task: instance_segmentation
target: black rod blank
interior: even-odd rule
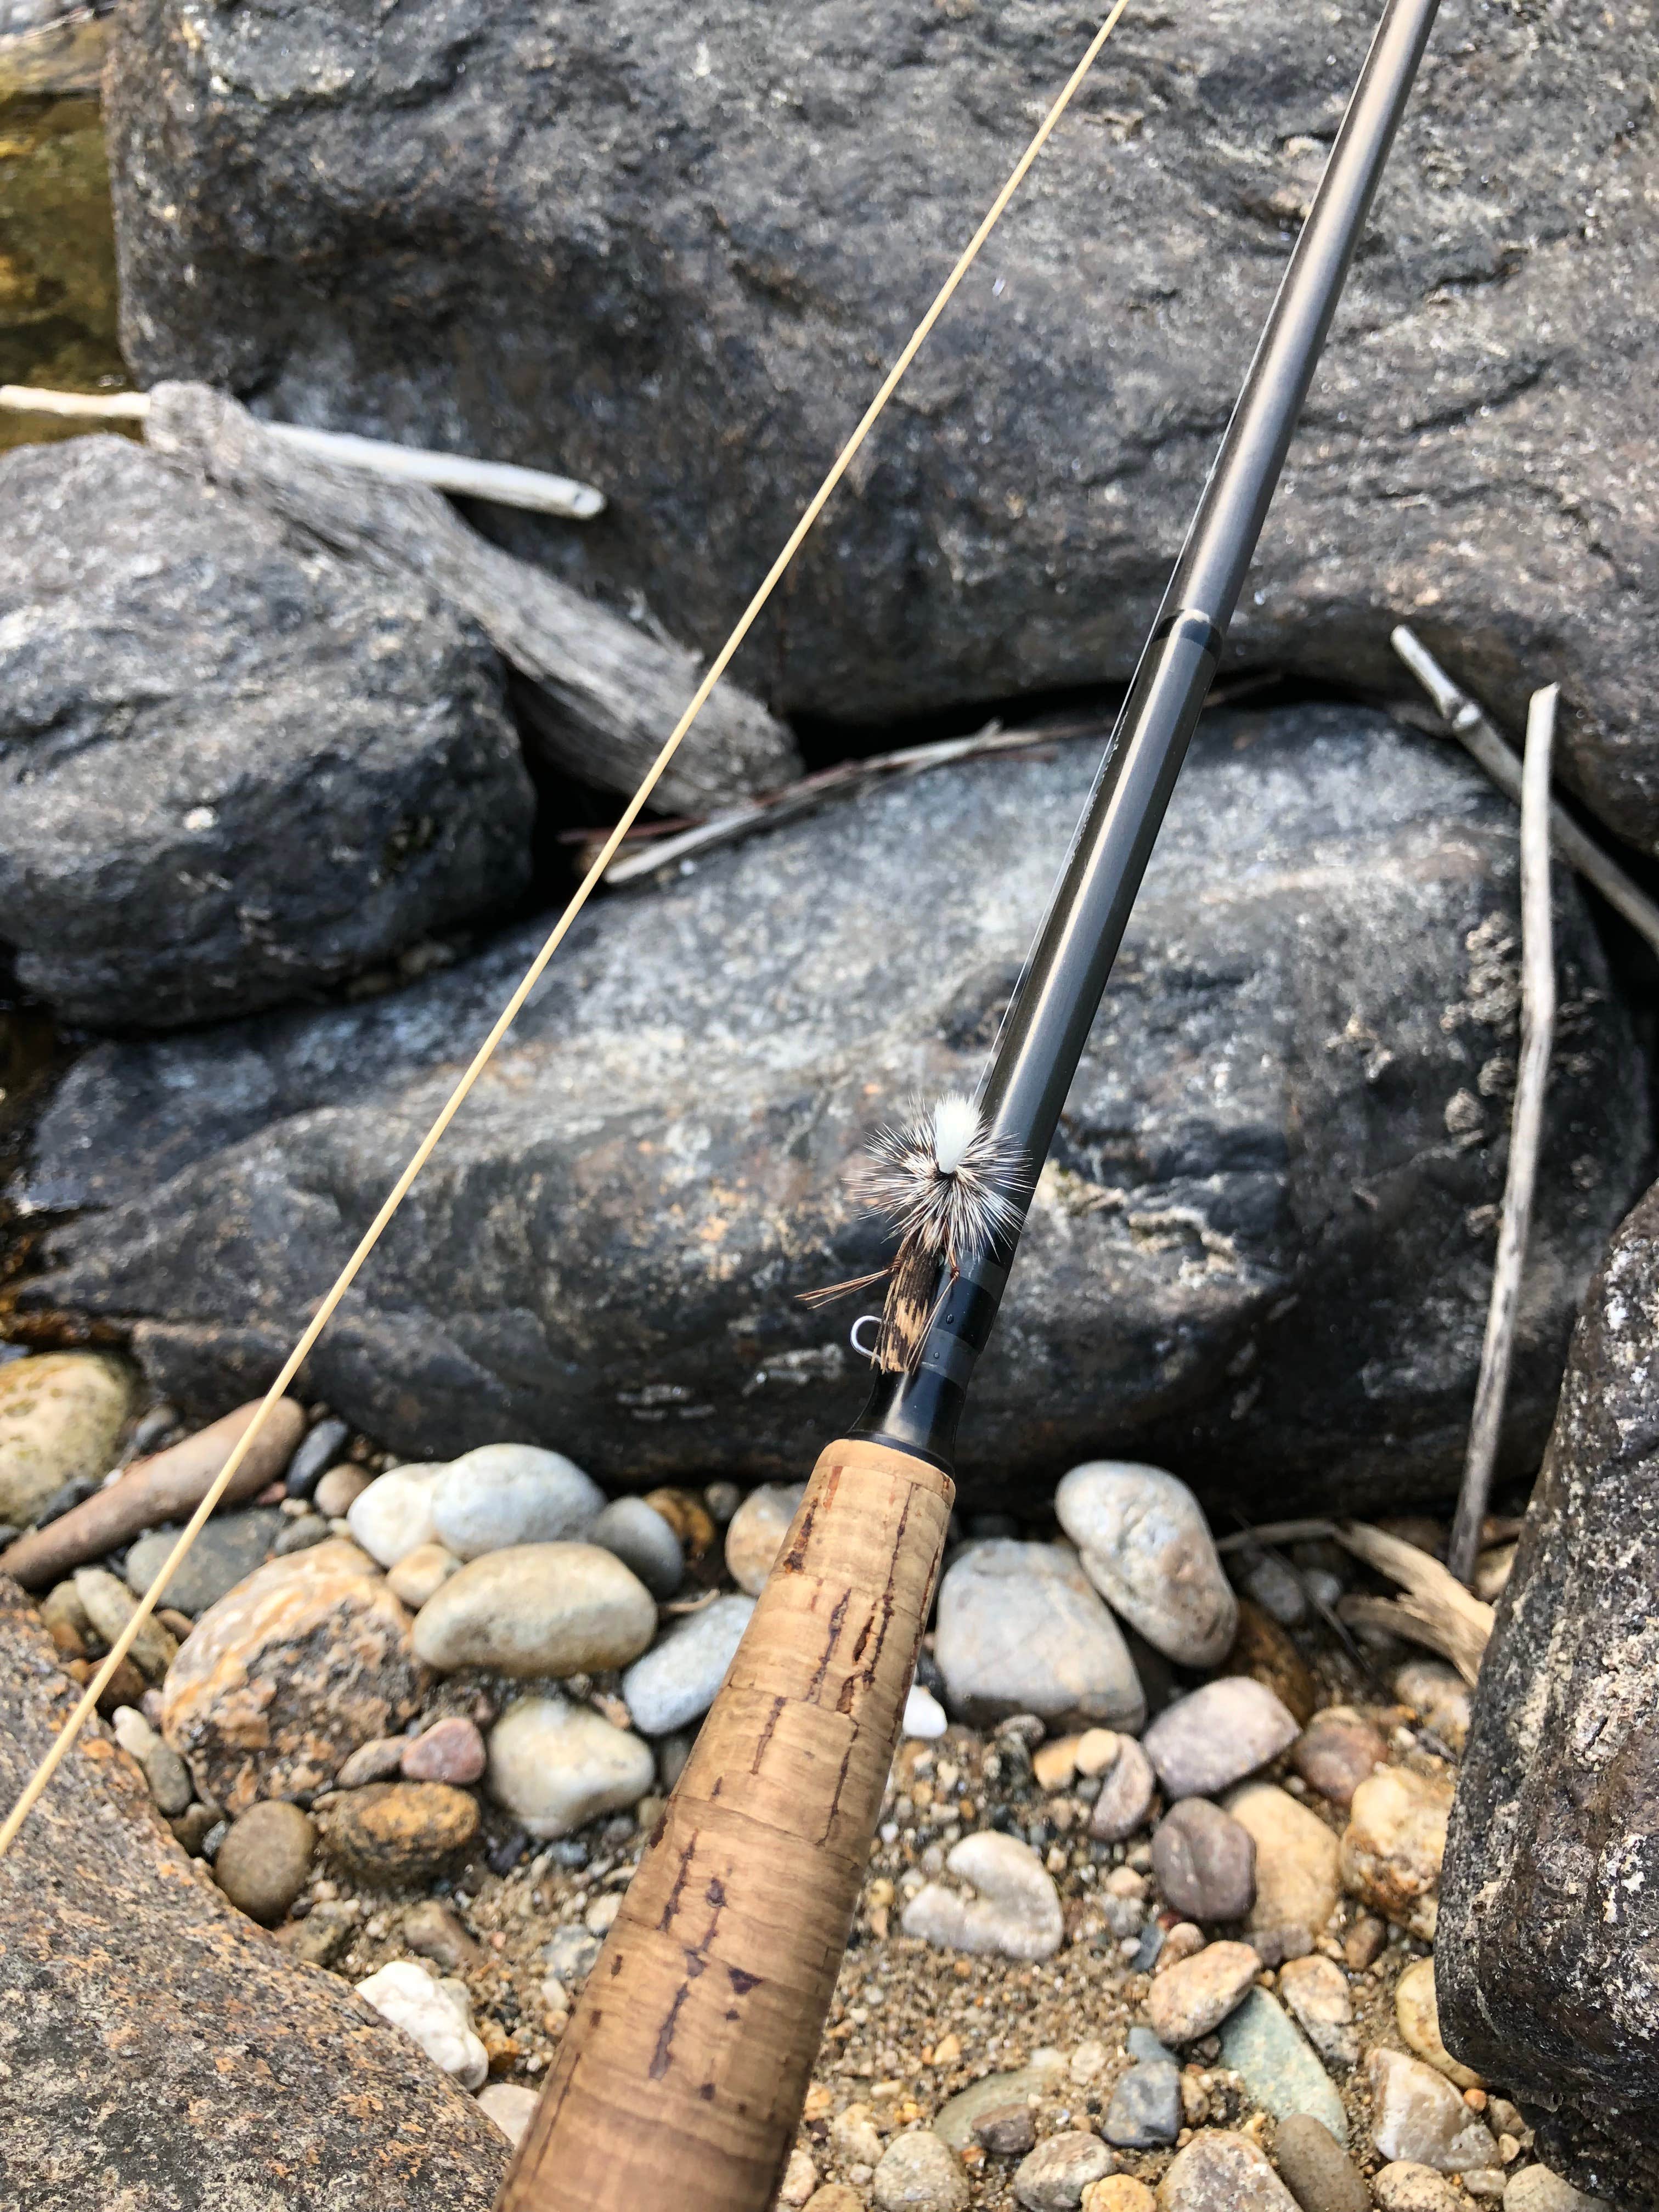
[[[1056,889],[997,1041],[980,1096],[993,1129],[1017,1139],[1034,1172],[1046,1157],[1217,663],[1292,435],[1437,14],[1439,0],[1389,0],[1114,732]],[[1012,1239],[979,1254],[944,1295],[913,1374],[879,1377],[859,1431],[947,1460],[971,1369],[988,1335],[1012,1257]]]

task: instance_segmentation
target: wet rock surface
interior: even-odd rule
[[[987,204],[1081,46],[1069,21],[971,9],[917,20],[857,0],[785,24],[640,1],[547,42],[537,10],[429,1],[382,23],[236,9],[204,18],[185,0],[147,0],[119,18],[112,134],[126,351],[141,383],[181,372],[251,393],[276,414],[573,470],[607,486],[610,512],[581,532],[517,525],[575,579],[644,597],[676,633],[712,651],[928,298],[958,230],[945,212]],[[1542,46],[1525,15],[1448,0],[1234,629],[1239,657],[1364,685],[1396,682],[1385,639],[1403,611],[1516,720],[1533,683],[1566,679],[1565,766],[1606,818],[1645,844],[1659,828],[1659,766],[1647,727],[1656,668],[1645,614],[1654,513],[1624,465],[1655,434],[1647,202],[1656,156],[1642,123],[1659,40],[1645,13],[1569,5]],[[1304,10],[1273,5],[1125,24],[1042,173],[927,348],[859,480],[823,518],[801,589],[765,617],[749,652],[779,707],[861,718],[1128,676],[1370,36],[1358,11],[1310,43]],[[1620,178],[1585,227],[1585,179]],[[504,334],[487,370],[473,350],[477,330]]]
[[[501,908],[528,884],[533,800],[494,654],[478,633],[428,593],[289,536],[267,512],[210,489],[161,457],[123,438],[85,438],[9,453],[0,468],[0,934],[18,948],[18,975],[74,1023],[164,1029],[289,1000],[382,963],[436,929]]]
[[[1659,2202],[1659,1885],[1649,1875],[1659,1756],[1653,1697],[1659,1588],[1659,1451],[1650,1375],[1659,1340],[1659,1194],[1650,1191],[1624,1224],[1585,1304],[1548,1453],[1488,1652],[1448,1841],[1437,1954],[1437,2027],[1453,2057],[1486,2073],[1499,2071],[1540,2108],[1543,2154],[1587,2191],[1619,2203]]]
[[[334,2212],[343,2172],[362,2204],[391,2212],[418,2202],[441,2212],[489,2212],[505,2166],[508,2146],[484,2116],[413,2047],[388,2034],[337,1978],[298,1969],[192,1867],[155,1817],[140,1780],[100,1731],[76,1747],[0,1869],[7,1942],[0,1948],[0,2056],[5,2064],[0,2176],[8,2199],[52,2212],[123,2194],[144,2204],[214,2203],[228,2212],[262,2212],[278,2201],[299,2212]],[[75,1690],[15,1586],[0,1583],[0,1674],[6,1708],[0,1739],[0,1778],[10,1802],[65,1719]],[[87,2094],[89,2080],[110,2083],[112,2039],[143,2098]],[[165,2112],[164,2126],[139,2118]]]
[[[1001,1324],[980,1368],[960,1476],[1007,1503],[1110,1438],[1276,1511],[1340,1493],[1346,1510],[1456,1477],[1483,1331],[1487,1271],[1468,1223],[1502,1192],[1501,1114],[1449,1133],[1447,1104],[1515,1048],[1514,834],[1511,813],[1450,751],[1352,711],[1309,708],[1266,718],[1210,717],[1195,742],[1038,1194]],[[837,1432],[860,1387],[842,1332],[799,1309],[793,1294],[877,1263],[881,1243],[840,1181],[883,1101],[975,1079],[1096,764],[1097,741],[1040,760],[940,770],[756,841],[663,889],[623,895],[586,916],[446,1145],[446,1170],[397,1227],[395,1278],[371,1278],[312,1358],[330,1403],[404,1453],[452,1453],[504,1435],[547,1441],[613,1486],[708,1467],[797,1481],[814,1437]],[[445,974],[362,1007],[275,1016],[199,1037],[96,1050],[77,1063],[39,1125],[21,1195],[85,1217],[49,1237],[33,1297],[122,1316],[150,1374],[185,1402],[221,1404],[269,1377],[351,1241],[341,1216],[380,1202],[388,1161],[450,1085],[454,1040],[486,1028],[541,937],[537,925]],[[1511,1411],[1512,1448],[1543,1436],[1575,1297],[1635,1180],[1644,1111],[1640,1064],[1571,884],[1558,888],[1558,954],[1574,1047],[1557,1058]],[[509,1203],[515,1236],[485,1256],[471,1226]],[[927,963],[890,959],[907,932],[926,932]]]

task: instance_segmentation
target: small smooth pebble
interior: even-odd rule
[[[114,1644],[137,1607],[137,1600],[125,1583],[106,1569],[87,1566],[77,1571],[73,1579],[79,1598],[92,1627],[106,1644]],[[152,1615],[143,1622],[129,1650],[131,1660],[148,1681],[158,1684],[164,1680],[179,1648],[176,1640]]]
[[[1111,1730],[1096,1728],[1086,1730],[1077,1739],[1075,1759],[1077,1772],[1086,1778],[1103,1778],[1116,1763],[1126,1739]]]
[[[763,1587],[805,1492],[805,1484],[792,1486],[765,1485],[750,1492],[731,1516],[725,1538],[725,1555],[727,1569],[741,1591],[757,1597]]]
[[[1256,1846],[1249,1831],[1206,1798],[1185,1798],[1172,1805],[1153,1835],[1152,1844],[1152,1871],[1164,1900],[1179,1913],[1199,1921],[1238,1921],[1249,1911],[1255,1899]]]
[[[960,1720],[988,1724],[1020,1713],[1033,1714],[1051,1727],[1097,1723],[1133,1734],[1144,1723],[1146,1699],[1122,1634],[1070,1550],[1056,1545],[994,1539],[971,1544],[947,1569],[939,1589],[935,1656],[945,1682],[946,1707]]]
[[[1081,2200],[1082,2212],[1157,2212],[1157,2200],[1150,2186],[1134,2177],[1121,2175],[1105,2178],[1090,2185],[1085,2191]]]
[[[1395,2161],[1383,2166],[1372,2177],[1371,2191],[1377,2212],[1460,2212],[1460,2206],[1468,2201],[1431,2167],[1409,2161]]]
[[[977,1893],[970,1900],[938,1882],[926,1885],[904,1909],[903,1931],[939,1947],[970,1954],[992,1954],[1033,1962],[1051,1957],[1062,1942],[1064,1925],[1057,1888],[1035,1850],[1024,1842],[991,1829],[965,1838],[947,1854],[945,1870]]]
[[[473,1665],[523,1677],[560,1676],[626,1666],[647,1648],[655,1633],[658,1609],[648,1591],[621,1561],[598,1546],[550,1540],[493,1550],[470,1560],[448,1579],[416,1616],[412,1639],[416,1656],[441,1672]]]
[[[313,1498],[316,1510],[330,1520],[347,1516],[351,1505],[371,1485],[373,1479],[365,1469],[344,1462],[328,1469],[319,1480]]]
[[[354,1871],[372,1881],[396,1881],[439,1870],[473,1842],[480,1823],[477,1803],[468,1791],[435,1782],[378,1783],[340,1793],[319,1809],[318,1819],[326,1850]]]
[[[329,1416],[312,1425],[290,1457],[284,1476],[284,1486],[289,1498],[310,1499],[325,1471],[334,1463],[350,1435],[346,1422]]]
[[[622,1680],[622,1694],[635,1727],[647,1735],[661,1736],[690,1725],[709,1710],[755,1609],[756,1601],[748,1595],[727,1595],[674,1625],[655,1646],[628,1668]]]
[[[229,1900],[261,1925],[272,1926],[283,1918],[309,1878],[318,1829],[311,1817],[297,1806],[283,1801],[267,1801],[254,1804],[231,1823],[214,1859],[215,1880]]]
[[[459,1973],[483,1960],[483,1951],[449,1907],[437,1899],[424,1899],[404,1914],[400,1931],[405,1948],[430,1960],[451,1973]]]
[[[1372,2100],[1372,2136],[1377,2151],[1385,2160],[1411,2161],[1431,2166],[1441,2173],[1462,2172],[1500,2164],[1492,2134],[1467,2105],[1449,2081],[1420,2060],[1380,2047],[1368,2054],[1367,2070]]]
[[[948,1718],[943,1708],[929,1691],[919,1684],[914,1684],[908,1694],[902,1729],[903,1737],[933,1741],[943,1736],[948,1726]]]
[[[1446,2049],[1439,2032],[1432,1958],[1416,1960],[1401,1975],[1395,1990],[1396,2020],[1402,2039],[1413,2054],[1429,2063],[1462,2090],[1482,2087],[1481,2076],[1455,2059]]]
[[[388,1571],[387,1582],[393,1592],[411,1611],[419,1612],[463,1564],[458,1557],[437,1540],[420,1544],[398,1561]]]
[[[956,2212],[969,2203],[969,2187],[957,2156],[932,2130],[921,2129],[896,2137],[887,2146],[874,2170],[873,2198],[882,2212]]]
[[[606,1504],[586,1532],[586,1540],[609,1551],[623,1560],[659,1601],[673,1596],[684,1577],[684,1557],[678,1535],[662,1515],[640,1498],[626,1497]]]
[[[1310,1787],[1331,1803],[1345,1808],[1351,1804],[1354,1790],[1387,1759],[1387,1747],[1380,1733],[1361,1717],[1328,1713],[1316,1714],[1291,1751],[1291,1765]]]
[[[1308,1599],[1300,1577],[1282,1561],[1271,1557],[1262,1557],[1255,1560],[1241,1577],[1240,1588],[1246,1595],[1283,1626],[1294,1627],[1306,1620],[1309,1612]]]
[[[193,1620],[230,1591],[270,1556],[284,1524],[284,1516],[275,1508],[253,1508],[210,1519],[167,1586],[167,1604]],[[179,1529],[168,1527],[141,1536],[128,1550],[122,1571],[129,1589],[140,1596],[147,1590],[178,1540]]]
[[[1030,2212],[1069,2212],[1079,2204],[1085,2186],[1112,2173],[1117,2161],[1099,2137],[1085,2130],[1070,2130],[1048,2136],[1025,2157],[1015,2173],[1013,2185],[1016,2200]]]
[[[974,2138],[974,2130],[980,2118],[987,2112],[1012,2105],[1025,2106],[1032,2100],[1055,2094],[1066,2072],[1065,2063],[1058,2052],[1037,2052],[1026,2068],[986,2076],[950,2099],[935,2115],[933,2129],[955,2151],[963,2151]]]
[[[1522,2169],[1510,2179],[1504,2192],[1503,2212],[1613,2212],[1604,2200],[1590,2197],[1540,2163]]]
[[[1157,2198],[1159,2212],[1297,2212],[1295,2202],[1260,2148],[1251,2140],[1231,2131],[1204,2130],[1177,2154],[1159,2185]]]
[[[170,1819],[181,1815],[192,1801],[193,1788],[187,1768],[179,1756],[167,1745],[142,1711],[121,1705],[112,1715],[112,1727],[117,1741],[135,1759],[143,1771],[153,1799],[161,1813]]]
[[[1091,1462],[1071,1470],[1058,1485],[1054,1504],[1060,1526],[1077,1545],[1085,1571],[1111,1607],[1161,1654],[1182,1665],[1209,1668],[1225,1658],[1237,1629],[1237,1609],[1200,1506],[1187,1486],[1163,1469],[1133,1462]]]
[[[1472,1720],[1472,1693],[1456,1670],[1443,1662],[1425,1658],[1410,1661],[1395,1671],[1393,1682],[1395,1695],[1455,1752],[1464,1749]]]
[[[1338,1905],[1340,1891],[1340,1846],[1339,1838],[1314,1813],[1274,1784],[1253,1782],[1231,1793],[1225,1802],[1228,1814],[1249,1833],[1255,1846],[1255,1887],[1248,1920],[1251,1930],[1304,1928],[1315,1938],[1322,1933]]]
[[[832,2148],[844,2165],[863,2164],[872,2167],[878,2164],[884,2150],[882,2137],[874,2126],[870,2106],[857,2101],[831,2119],[829,2124],[829,2137]]]
[[[791,2151],[776,2201],[781,2207],[796,2208],[805,2206],[816,2191],[817,2178],[816,2167],[810,2154],[799,2147]]]
[[[1261,1963],[1257,1954],[1247,1945],[1231,1942],[1212,1943],[1154,1978],[1146,2006],[1152,2030],[1166,2046],[1188,2044],[1211,2033],[1237,2006],[1252,1986]]]
[[[599,1486],[563,1454],[523,1443],[498,1443],[477,1449],[438,1468],[430,1500],[434,1535],[464,1561],[511,1547],[582,1538],[606,1504]]]
[[[479,2107],[515,2146],[522,2138],[534,2114],[538,2100],[537,2091],[520,2084],[499,2081],[487,2083],[477,2096]]]
[[[406,1741],[401,1760],[401,1773],[406,1780],[467,1785],[477,1781],[484,1771],[486,1754],[483,1739],[475,1723],[462,1716],[450,1716],[439,1720],[418,1736]]]
[[[432,2062],[468,2089],[480,2088],[488,2077],[489,2060],[483,2044],[472,2030],[464,1996],[458,1996],[460,1984],[440,1983],[414,1960],[397,1960],[356,1985],[357,1993],[385,2019],[410,2035]]]
[[[1243,2079],[1254,2101],[1280,2121],[1293,2113],[1304,2113],[1323,2124],[1334,2136],[1346,2130],[1344,2104],[1320,2060],[1274,1996],[1263,1988],[1253,1988],[1221,2027],[1221,2063]]]
[[[556,1978],[568,1992],[578,1992],[596,1962],[602,1947],[601,1939],[584,1928],[567,1926],[556,1930],[542,1950],[542,1961],[551,1975]]]
[[[1393,1767],[1374,1775],[1356,1790],[1340,1847],[1340,1877],[1348,1891],[1388,1919],[1425,1941],[1433,1941],[1437,1917],[1437,1890],[1454,1791],[1452,1782]]]
[[[1167,1708],[1146,1732],[1143,1747],[1170,1798],[1212,1796],[1261,1768],[1288,1747],[1300,1733],[1293,1717],[1273,1692],[1248,1676],[1218,1678]]]
[[[1309,1955],[1284,1963],[1279,1976],[1279,1994],[1290,2012],[1327,2063],[1349,2069],[1358,2063],[1358,2051],[1352,1996],[1346,1974],[1334,1960],[1322,1955]]]
[[[353,1789],[396,1778],[401,1774],[403,1756],[410,1740],[404,1736],[376,1738],[354,1750],[342,1765],[332,1785],[338,1789]]]
[[[1037,1746],[1032,1754],[1032,1775],[1039,1789],[1050,1795],[1070,1788],[1077,1775],[1077,1750],[1081,1738],[1074,1735],[1055,1738]]]
[[[1115,2086],[1101,2130],[1107,2142],[1123,2148],[1146,2149],[1165,2147],[1176,2142],[1183,2121],[1179,2066],[1168,2057],[1138,2063],[1121,2076]]]
[[[1144,1826],[1151,1817],[1157,1796],[1157,1780],[1152,1765],[1139,1742],[1131,1736],[1114,1736],[1118,1753],[1103,1773],[1099,1791],[1091,1811],[1089,1826],[1091,1837],[1098,1841],[1115,1842],[1125,1840]],[[1091,1735],[1103,1737],[1108,1731],[1091,1731],[1082,1739],[1086,1746]]]
[[[737,1484],[720,1479],[705,1486],[703,1498],[708,1511],[715,1523],[722,1527],[728,1524],[741,1504],[743,1493]]]
[[[351,1502],[345,1515],[353,1540],[383,1568],[391,1568],[418,1547],[435,1541],[436,1533],[432,1516],[433,1491],[442,1467],[435,1464],[411,1463],[384,1473]]]
[[[633,1807],[652,1789],[656,1768],[650,1748],[640,1737],[613,1726],[598,1713],[555,1695],[528,1696],[507,1709],[489,1735],[487,1771],[489,1794],[538,1840],[568,1837],[597,1816]]]
[[[1346,2127],[1340,2138],[1311,2116],[1297,2113],[1283,2119],[1277,2129],[1274,2155],[1279,2173],[1302,2212],[1370,2212],[1370,2191],[1345,2150]]]

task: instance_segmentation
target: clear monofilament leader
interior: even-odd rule
[[[882,1127],[871,1141],[868,1159],[854,1182],[857,1195],[897,1232],[901,1242],[890,1272],[875,1364],[890,1374],[913,1372],[940,1293],[969,1255],[996,1238],[1018,1232],[1028,1169],[1018,1141],[990,1130],[975,1101],[962,1093],[946,1093],[930,1108],[919,1103],[902,1124]]]

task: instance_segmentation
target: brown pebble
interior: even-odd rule
[[[1302,1729],[1312,1719],[1319,1698],[1315,1681],[1296,1645],[1284,1628],[1254,1601],[1244,1598],[1239,1601],[1239,1626],[1237,1638],[1222,1670],[1224,1674],[1246,1675],[1261,1683],[1276,1694]]]
[[[1031,2149],[1036,2141],[1035,2121],[1029,2105],[1022,2099],[993,2107],[981,2113],[974,2123],[972,2135],[988,2151],[1000,2156],[1022,2156]]]
[[[713,1548],[719,1537],[714,1521],[702,1498],[688,1490],[666,1486],[647,1493],[644,1502],[656,1510],[673,1530],[689,1559],[700,1560]]]
[[[309,1876],[317,1831],[313,1820],[298,1806],[281,1801],[265,1801],[252,1805],[233,1822],[221,1844],[213,1867],[217,1885],[233,1904],[262,1925],[270,1926],[283,1918]]]
[[[483,1960],[483,1951],[451,1909],[434,1898],[421,1901],[404,1914],[401,1925],[402,1940],[408,1949],[440,1965],[449,1973],[459,1972]]]
[[[1291,1764],[1309,1786],[1330,1802],[1346,1808],[1351,1803],[1355,1790],[1370,1775],[1375,1766],[1386,1761],[1388,1749],[1379,1731],[1358,1715],[1317,1715],[1291,1751]]]
[[[1275,2163],[1302,2212],[1370,2212],[1370,2191],[1342,2148],[1323,2125],[1309,2115],[1297,2113],[1280,2121],[1275,2145]]]
[[[398,1778],[402,1771],[402,1760],[410,1739],[400,1736],[375,1738],[355,1749],[342,1765],[333,1784],[337,1789],[355,1789]]]
[[[485,1747],[482,1735],[473,1721],[456,1715],[440,1719],[417,1737],[407,1741],[401,1757],[401,1771],[405,1779],[465,1785],[479,1780],[485,1766]]]
[[[1374,1963],[1386,1944],[1388,1934],[1387,1926],[1379,1917],[1363,1911],[1356,1918],[1345,1941],[1343,1948],[1345,1962],[1353,1971],[1363,1971]]]
[[[439,1868],[465,1849],[477,1834],[480,1817],[477,1801],[464,1790],[437,1783],[403,1782],[377,1784],[338,1793],[319,1812],[325,1848],[351,1868],[369,1879],[393,1881]]]

